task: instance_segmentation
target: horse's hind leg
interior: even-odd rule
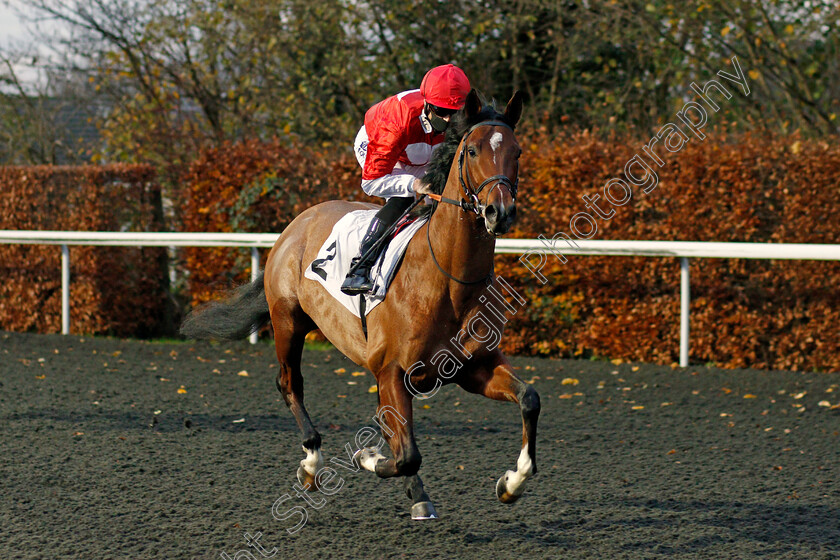
[[[413,519],[433,519],[438,517],[433,504],[424,489],[422,482],[417,474],[422,459],[414,437],[413,426],[412,398],[404,385],[403,376],[404,371],[397,364],[392,364],[382,369],[377,377],[379,405],[375,419],[392,451],[393,458],[388,458],[380,454],[378,448],[368,447],[359,450],[354,459],[360,466],[384,478],[399,476],[405,477],[405,491],[412,503],[411,514]]]
[[[411,515],[414,520],[435,519],[439,517],[428,495],[425,491],[423,484],[419,476],[416,474],[405,478],[404,486],[407,497],[412,501]]]
[[[301,432],[303,450],[307,456],[301,462],[297,474],[299,482],[307,489],[312,490],[316,489],[315,476],[324,463],[321,451],[321,436],[313,425],[304,405],[304,386],[300,366],[305,336],[315,326],[311,319],[298,308],[287,315],[277,312],[272,312],[272,322],[274,330],[276,352],[280,367],[276,380],[277,386],[286,404],[293,414]]]

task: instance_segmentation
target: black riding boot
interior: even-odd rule
[[[372,251],[364,261],[360,262],[355,271],[347,275],[341,287],[341,291],[348,295],[355,295],[367,293],[373,288],[373,282],[369,277],[371,269],[377,258],[380,251]],[[359,256],[353,258],[351,262],[351,268],[357,264],[388,228],[387,224],[376,216],[371,223],[362,241]]]

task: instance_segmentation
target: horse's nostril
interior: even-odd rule
[[[491,205],[485,208],[484,215],[487,220],[491,222],[495,222],[497,215],[497,210],[495,206]]]

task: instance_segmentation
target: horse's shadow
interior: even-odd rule
[[[561,510],[536,513],[541,519],[538,523],[512,522],[501,532],[498,527],[473,526],[463,537],[465,543],[489,544],[500,539],[510,539],[512,544],[526,542],[538,547],[533,551],[538,558],[549,549],[555,558],[559,548],[568,552],[593,553],[586,542],[601,535],[611,541],[610,547],[636,558],[660,557],[766,557],[772,554],[787,557],[834,558],[840,551],[840,508],[820,505],[796,505],[757,503],[746,504],[735,501],[665,500],[615,497],[597,501],[558,501]],[[527,494],[518,507],[526,506],[529,502]]]
[[[732,546],[743,551],[748,544],[776,545],[778,553],[801,553],[805,548],[816,555],[840,552],[840,508],[827,505],[814,505],[747,503],[736,501],[704,501],[698,500],[627,498],[616,497],[597,502],[586,500],[565,503],[573,510],[579,509],[594,512],[605,509],[602,520],[595,522],[582,519],[579,514],[570,514],[567,508],[562,514],[546,516],[539,524],[548,532],[540,540],[550,542],[550,535],[562,536],[571,531],[604,532],[625,529],[635,536],[634,540],[619,546],[629,552],[655,552],[661,554],[703,553],[706,549]],[[677,525],[683,525],[692,538],[670,543],[662,539],[662,535],[671,534]],[[715,531],[698,533],[692,526],[708,527]]]
[[[293,419],[280,414],[253,414],[245,412],[220,415],[216,414],[190,414],[183,412],[163,412],[156,414],[149,412],[122,412],[100,411],[78,412],[51,408],[30,410],[25,412],[0,415],[0,423],[6,424],[10,422],[29,421],[35,423],[29,427],[35,431],[75,428],[89,428],[92,432],[109,431],[127,432],[152,430],[165,433],[183,432],[190,433],[201,430],[236,433],[258,431],[298,433]]]
[[[288,432],[297,435],[298,431],[294,418],[282,413],[256,414],[245,411],[222,414],[192,413],[165,410],[159,414],[139,411],[109,411],[105,410],[77,411],[54,408],[41,408],[19,413],[0,414],[0,423],[23,421],[35,422],[34,429],[54,428],[51,423],[56,422],[72,427],[93,426],[98,430],[122,431],[153,428],[161,432],[173,432],[198,429],[225,432],[257,431]],[[461,437],[487,432],[492,433],[503,431],[500,422],[483,420],[470,424],[448,419],[427,419],[422,421],[421,432],[427,435]],[[318,427],[332,440],[331,434],[336,433],[345,438],[360,428],[369,424],[362,415],[356,427],[347,424],[337,425],[326,418],[324,422],[318,423]]]

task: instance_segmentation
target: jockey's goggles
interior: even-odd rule
[[[455,109],[450,109],[439,107],[430,103],[429,104],[430,110],[440,117],[445,117],[454,115],[458,111]]]

